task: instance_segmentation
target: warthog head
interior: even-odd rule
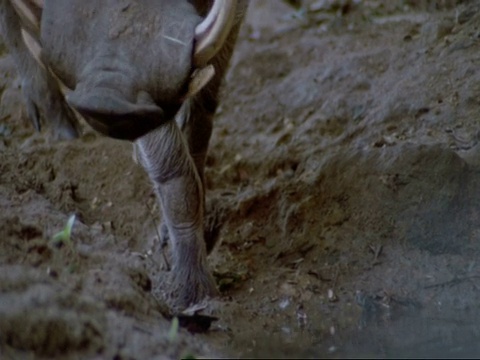
[[[138,0],[12,0],[26,25],[24,36],[29,47],[39,61],[52,71],[66,88],[65,95],[67,102],[82,115],[93,128],[106,135],[114,138],[134,140],[173,118],[178,111],[184,100],[200,89],[213,74],[213,67],[206,67],[223,44],[234,22],[236,0],[215,0],[207,16],[203,19],[188,0],[141,0],[141,7]],[[29,9],[41,9],[40,13]]]

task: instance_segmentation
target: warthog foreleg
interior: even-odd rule
[[[205,193],[206,189],[204,175],[204,170],[209,141],[212,132],[213,122],[213,114],[207,114],[204,109],[199,109],[195,98],[185,103],[177,116],[177,125],[183,132],[187,145],[188,150],[195,166],[202,188],[202,197]],[[216,238],[206,230],[204,234],[204,238],[206,243],[207,253],[210,253],[216,243]],[[166,244],[169,240],[170,235],[166,223],[164,222],[161,227],[161,243]],[[204,202],[203,204],[203,211],[205,211]]]
[[[215,282],[208,269],[207,264],[203,227],[204,197],[204,189],[194,161],[190,155],[189,148],[184,136],[176,123],[171,121],[152,131],[138,140],[141,161],[155,187],[161,206],[165,225],[168,229],[172,250],[173,259],[172,276],[172,293],[178,306],[187,306],[200,300],[207,296],[212,296],[217,293]]]

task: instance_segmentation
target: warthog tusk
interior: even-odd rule
[[[24,26],[30,30],[35,34],[39,34],[40,32],[41,12],[43,8],[43,0],[11,0],[12,5],[24,23]]]
[[[38,63],[43,67],[45,67],[41,60],[40,55],[41,57],[41,47],[39,43],[37,41],[28,31],[23,28],[21,30],[22,37],[25,44],[30,52]]]
[[[214,0],[213,6],[207,16],[195,29],[195,38],[196,42],[194,56],[194,64],[199,67],[205,66],[217,53],[221,48],[227,37],[234,23],[236,11],[237,0]]]

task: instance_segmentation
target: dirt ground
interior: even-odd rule
[[[275,0],[252,0],[225,85],[207,162],[209,222],[218,227],[219,244],[208,258],[223,296],[206,302],[200,313],[218,318],[205,333],[176,324],[164,303],[162,282],[168,267],[156,231],[161,217],[147,175],[132,159],[132,144],[102,137],[85,126],[83,138],[68,142],[51,142],[48,129],[36,134],[27,119],[12,59],[1,48],[0,67],[0,359],[166,359],[185,357],[480,357],[480,145],[480,1],[305,1],[300,9]],[[76,217],[70,241],[52,241],[74,213]]]

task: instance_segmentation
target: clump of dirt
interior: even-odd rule
[[[178,326],[164,300],[168,284],[168,257],[158,240],[159,208],[146,174],[132,159],[132,149],[129,143],[103,138],[86,127],[82,138],[71,142],[50,142],[47,130],[40,135],[28,124],[12,60],[6,53],[1,58],[0,147],[0,357],[149,359],[189,356],[280,357],[454,357],[479,356],[479,325],[480,158],[478,118],[480,114],[478,57],[480,32],[480,5],[475,1],[252,1],[225,84],[207,163],[208,209],[207,230],[220,239],[209,259],[222,295],[190,311],[198,317],[192,324],[186,314]],[[64,228],[71,214],[77,214],[70,241],[58,247],[51,239]],[[192,335],[189,331],[212,324],[208,332]]]

